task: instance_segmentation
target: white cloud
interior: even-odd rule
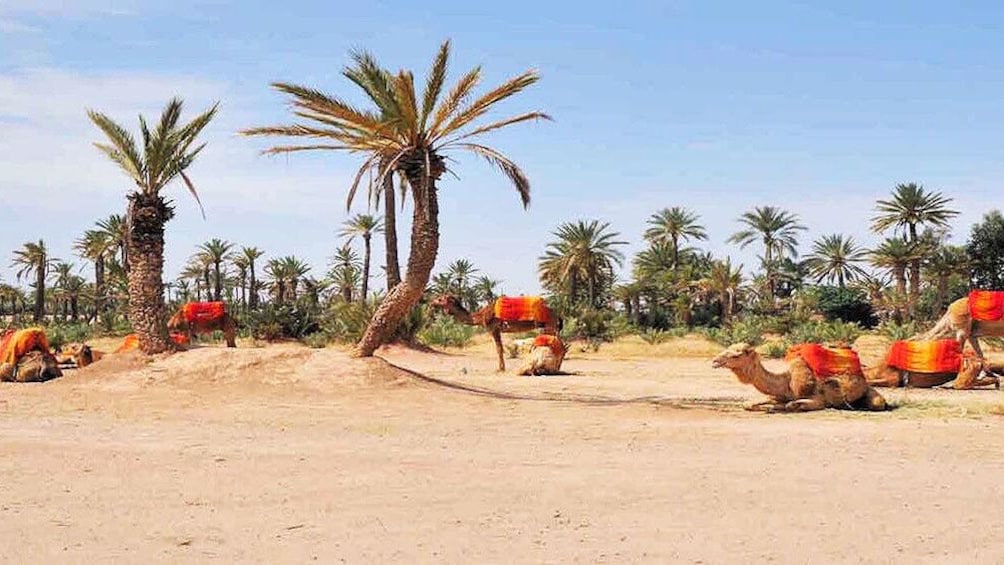
[[[13,19],[0,17],[0,34],[31,33],[36,33],[41,30],[38,28]]]
[[[138,9],[140,4],[139,0],[5,0],[0,6],[0,14],[13,14],[32,15],[44,17],[60,16],[69,17],[75,17],[91,15],[122,15],[135,13]]]

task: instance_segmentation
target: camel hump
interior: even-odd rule
[[[982,321],[998,321],[1004,319],[1004,291],[990,290],[972,290],[968,297],[968,308],[973,320]]]
[[[29,328],[5,332],[0,341],[0,362],[16,365],[23,356],[29,352],[36,350],[47,353],[51,350],[46,335],[43,329],[38,327]]]
[[[190,323],[204,322],[216,320],[223,318],[226,314],[226,304],[223,302],[190,302],[182,305],[181,310],[184,320]]]
[[[900,340],[893,343],[886,359],[886,364],[897,369],[910,372],[925,373],[950,373],[959,371],[962,364],[962,350],[957,340],[951,339],[925,340],[916,341]]]

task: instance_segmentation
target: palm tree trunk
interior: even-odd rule
[[[41,322],[44,316],[45,275],[45,257],[43,257],[42,264],[36,266],[36,285],[35,300],[33,316],[33,321],[37,323]]]
[[[437,189],[435,183],[439,175],[434,175],[428,179],[425,195],[416,189],[415,208],[413,214],[411,245],[405,278],[401,283],[393,287],[375,312],[365,333],[356,347],[355,355],[365,357],[371,356],[378,347],[389,340],[411,308],[421,299],[429,280],[438,252],[439,239],[438,204]],[[417,173],[414,178],[408,177],[412,188],[423,186],[423,179]]]
[[[214,300],[218,302],[222,300],[222,287],[221,266],[219,261],[214,262],[215,276],[215,283]]]
[[[368,233],[364,235],[364,245],[365,249],[364,254],[364,258],[363,273],[361,285],[361,301],[364,302],[367,300],[368,292],[368,284],[370,268],[371,254],[371,237]]]
[[[249,286],[251,294],[248,303],[249,310],[255,310],[258,304],[257,285],[253,261],[249,261],[249,271],[250,275]]]
[[[129,304],[129,320],[138,337],[140,349],[148,355],[175,349],[168,335],[162,281],[164,242],[164,225],[174,214],[159,195],[147,195],[140,193],[129,194],[128,222],[130,226],[128,244],[129,269],[128,276]]]
[[[76,294],[71,296],[70,300],[71,322],[78,322],[79,310],[79,305],[78,298]]]
[[[398,255],[398,249],[396,227],[396,218],[394,184],[393,174],[387,174],[384,178],[384,223],[386,274],[387,288],[388,292],[401,282],[401,278]],[[388,165],[385,161],[380,164],[382,171]]]

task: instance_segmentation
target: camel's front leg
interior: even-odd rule
[[[505,366],[501,334],[501,328],[496,328],[492,330],[492,336],[494,340],[497,352],[498,360],[499,361],[497,372],[505,372]]]
[[[786,403],[785,401],[774,398],[771,399],[750,405],[745,406],[744,409],[748,411],[755,411],[774,412],[779,410],[783,410]]]
[[[800,399],[789,402],[783,407],[786,412],[802,412],[822,410],[826,408],[826,403],[824,398],[820,395],[817,395],[810,398],[804,399]]]

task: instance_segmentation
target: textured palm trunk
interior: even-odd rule
[[[160,196],[134,193],[129,196],[130,202],[128,214],[129,229],[128,246],[129,267],[128,278],[129,302],[129,318],[134,331],[137,335],[140,349],[148,355],[175,349],[168,335],[162,283],[164,239],[164,224],[173,217],[173,212]]]
[[[442,158],[435,154],[427,155],[432,169],[427,181],[423,176],[425,158],[424,154],[420,156],[412,156],[408,163],[404,163],[406,175],[415,195],[410,250],[405,278],[390,291],[374,314],[366,331],[356,347],[356,356],[370,357],[378,347],[390,339],[412,307],[420,300],[427,286],[438,252],[439,239],[438,200],[436,181],[446,169]]]
[[[45,275],[45,259],[43,256],[43,264],[39,266],[36,271],[35,294],[35,301],[33,315],[33,321],[37,323],[41,322],[44,316]]]
[[[371,235],[367,233],[364,236],[364,258],[363,273],[361,285],[361,301],[364,302],[367,300],[368,292],[368,285],[370,268],[371,254]]]
[[[258,294],[257,284],[254,266],[254,262],[249,260],[249,286],[251,294],[248,303],[249,309],[254,310],[258,307]]]
[[[219,261],[214,263],[215,277],[214,301],[222,301],[222,284],[221,265]]]
[[[401,280],[398,253],[398,248],[396,228],[396,217],[394,183],[393,175],[389,174],[384,177],[384,204],[385,212],[384,225],[385,247],[386,273],[387,289],[389,293]],[[386,167],[386,163],[381,163],[381,171]]]

